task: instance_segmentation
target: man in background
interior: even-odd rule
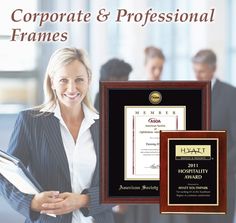
[[[123,60],[117,59],[118,58],[115,58],[108,60],[106,63],[101,66],[100,73],[100,81],[128,81],[129,77],[130,72],[131,74],[132,69],[131,65],[127,63]],[[97,110],[98,112],[99,110],[99,93],[97,93],[94,105]]]
[[[108,60],[106,63],[101,66],[100,71],[100,81],[128,81],[129,77],[130,72],[131,74],[132,69],[131,65],[127,63],[123,60],[116,58],[115,58]],[[124,205],[118,205],[113,208],[115,222],[118,223],[124,223],[125,221],[125,217],[124,215],[128,208],[128,206]],[[98,112],[100,107],[99,100],[99,93],[96,94],[94,106]]]
[[[201,223],[205,222],[218,223],[233,223],[233,219],[235,210],[235,201],[236,197],[235,193],[236,165],[236,105],[235,101],[236,99],[236,88],[228,84],[221,81],[217,78],[215,74],[217,67],[217,59],[216,55],[212,50],[208,49],[203,49],[196,53],[192,59],[194,73],[198,81],[211,81],[212,97],[211,116],[212,130],[227,130],[228,147],[227,150],[227,188],[228,192],[227,199],[227,215],[211,215],[197,216],[195,215],[190,217],[190,223]]]

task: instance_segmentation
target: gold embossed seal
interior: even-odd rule
[[[160,103],[162,99],[162,96],[160,92],[156,91],[152,91],[149,95],[149,100],[152,104],[156,104],[155,105]]]

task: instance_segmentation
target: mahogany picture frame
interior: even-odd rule
[[[124,111],[126,106],[138,106],[147,108],[150,106],[161,108],[171,106],[182,106],[186,107],[186,130],[206,130],[210,129],[211,111],[211,83],[206,81],[199,82],[195,81],[130,81],[122,82],[102,81],[100,84],[100,202],[108,204],[120,204],[124,203],[129,204],[142,204],[159,203],[160,195],[160,180],[125,180],[125,141],[125,117],[126,115]]]
[[[227,192],[227,142],[227,136],[226,131],[161,131],[160,149],[161,155],[161,175],[160,198],[160,213],[165,214],[226,214]]]

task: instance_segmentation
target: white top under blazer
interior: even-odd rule
[[[71,182],[72,192],[80,194],[83,190],[90,187],[92,179],[94,173],[97,160],[94,146],[90,130],[90,126],[95,122],[94,120],[98,119],[99,115],[92,111],[84,104],[83,105],[84,118],[83,120],[77,137],[76,142],[74,140],[61,115],[60,108],[58,104],[53,112],[54,112],[54,116],[58,118],[60,122],[60,129],[63,143],[67,157],[69,166]],[[72,223],[93,223],[94,221],[91,216],[86,217],[82,214],[80,210],[73,211]]]

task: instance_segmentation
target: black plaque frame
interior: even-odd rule
[[[100,158],[100,197],[101,203],[159,203],[160,189],[160,181],[124,181],[124,106],[155,106],[150,102],[149,97],[151,92],[158,91],[162,97],[158,106],[186,106],[186,130],[206,130],[210,128],[210,108],[211,82],[183,81],[165,81],[161,82],[137,81],[129,81],[127,82],[100,82]],[[144,184],[149,190],[140,190]],[[119,190],[120,186],[128,189]]]
[[[227,142],[226,131],[160,131],[161,139],[160,141],[161,145],[161,179],[160,212],[166,214],[174,213],[195,214],[226,214],[226,168],[226,160]]]

